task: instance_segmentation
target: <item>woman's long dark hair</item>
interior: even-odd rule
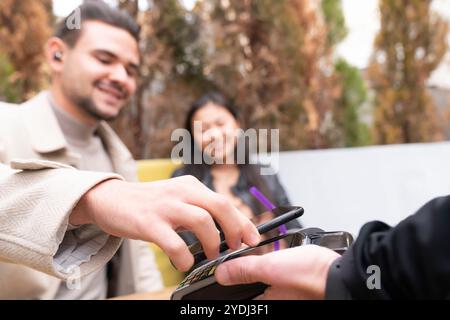
[[[196,152],[201,152],[200,148],[197,145],[194,140],[193,123],[193,118],[196,112],[210,103],[224,108],[238,121],[239,119],[237,110],[230,100],[218,92],[209,92],[193,103],[187,114],[185,125],[191,136],[190,142],[191,158],[190,164],[185,165],[187,174],[195,176],[202,181],[209,169],[211,169],[211,165],[206,164],[202,159],[201,164],[195,164],[194,159]],[[261,177],[259,173],[260,167],[259,165],[251,164],[250,161],[249,149],[246,145],[245,152],[245,160],[244,164],[237,163],[238,169],[245,179],[248,187],[255,186],[272,201],[274,201],[265,182]],[[258,208],[258,212],[253,212],[256,215],[268,210],[257,201],[258,200],[254,199],[253,208]],[[237,156],[237,152],[235,152],[235,157]]]

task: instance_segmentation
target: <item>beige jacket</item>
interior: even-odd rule
[[[59,243],[64,244],[68,234],[68,217],[81,196],[98,183],[111,178],[121,178],[114,174],[79,171],[72,168],[65,168],[60,164],[36,160],[29,161],[12,161],[11,166],[18,170],[11,170],[8,166],[0,165],[0,261],[9,261],[28,266],[32,268],[66,280],[70,275],[59,270],[55,261],[58,255]],[[115,253],[120,246],[121,240],[110,235],[105,246],[88,262],[80,264],[81,275],[85,275],[102,267]],[[35,286],[19,289],[22,293],[28,292],[28,296],[37,296],[41,289],[38,285],[47,285],[45,280],[54,278],[40,277],[41,282],[34,282]],[[22,275],[25,279],[36,274],[28,273],[28,269],[19,269],[27,272]],[[8,287],[1,287],[1,294],[4,298]],[[2,269],[2,278],[11,273]],[[10,284],[2,282],[2,286]]]
[[[72,166],[76,168],[80,160],[80,155],[68,151],[66,141],[48,101],[48,93],[44,92],[20,106],[0,108],[0,163],[8,164],[14,159],[43,159]],[[125,240],[115,261],[113,270],[116,270],[114,278],[110,284],[110,288],[114,288],[112,295],[118,295],[159,290],[163,287],[161,276],[156,265],[153,253],[145,242],[132,240]],[[0,263],[0,298],[38,298],[49,299],[53,298],[60,284],[60,280],[24,267],[4,263]],[[102,122],[99,127],[98,132],[111,158],[115,172],[129,181],[137,181],[135,163],[129,151],[113,131],[106,123]],[[32,292],[31,297],[28,292]]]

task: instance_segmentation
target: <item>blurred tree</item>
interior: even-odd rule
[[[10,63],[14,71],[9,78],[13,77],[12,81],[19,85],[15,93],[21,96],[14,98],[10,97],[14,102],[26,100],[39,91],[46,83],[45,71],[43,67],[44,56],[43,49],[45,42],[50,34],[50,27],[52,20],[51,8],[52,8],[51,0],[23,0],[19,1],[9,0],[2,0],[0,3],[0,52],[7,58],[1,62],[6,66]]]
[[[321,0],[321,6],[322,10],[327,27],[327,43],[329,47],[333,47],[340,42],[347,36],[348,30],[346,25],[345,20],[344,14],[342,8],[341,0]]]
[[[282,150],[329,147],[339,145],[358,145],[363,143],[356,136],[360,127],[358,109],[365,95],[359,91],[350,96],[351,91],[364,88],[351,66],[338,68],[334,66],[333,53],[335,45],[345,37],[346,31],[340,0],[323,0],[321,4],[296,0],[205,0],[197,2],[193,11],[188,11],[176,0],[159,0],[149,1],[149,10],[139,13],[137,0],[119,0],[119,6],[127,10],[138,19],[142,27],[141,41],[140,45],[142,50],[141,82],[135,99],[114,124],[116,129],[137,158],[167,157],[171,150],[170,135],[175,128],[183,127],[186,112],[191,102],[209,89],[217,89],[233,99],[240,110],[243,126],[257,128],[280,128]],[[347,111],[347,103],[353,103]]]
[[[205,61],[205,75],[214,81],[221,90],[235,99],[242,112],[244,126],[256,128],[280,128],[281,149],[319,148],[332,146],[333,131],[332,113],[340,91],[333,65],[332,53],[327,43],[326,27],[316,3],[298,0],[281,0],[277,1],[265,0],[204,0],[198,8],[202,16],[210,17],[211,26],[202,29],[212,40]]]
[[[381,29],[375,40],[375,50],[369,70],[369,76],[376,92],[375,129],[376,143],[403,143],[439,140],[443,138],[442,130],[438,124],[435,107],[426,90],[426,81],[432,72],[439,64],[447,50],[446,41],[448,26],[438,14],[431,11],[431,0],[381,0],[379,5],[381,18]]]
[[[362,77],[359,69],[351,65],[342,58],[336,59],[335,66],[342,92],[333,112],[335,125],[335,138],[336,146],[341,146],[352,147],[370,144],[371,140],[369,127],[360,120],[361,109],[367,100],[366,86]],[[327,44],[330,50],[334,50],[335,46],[339,43],[346,37],[348,32],[342,7],[341,0],[321,0],[321,6],[327,28]]]
[[[22,86],[21,82],[17,79],[16,74],[17,74],[7,55],[4,53],[0,52],[0,101],[6,101],[12,103],[19,103],[20,101]]]
[[[337,123],[337,127],[341,129],[342,138],[341,139],[343,146],[350,147],[367,145],[371,143],[370,128],[360,120],[360,110],[361,108],[367,100],[367,92],[364,81],[359,70],[356,68],[350,65],[343,59],[339,59],[335,65],[338,76],[343,87],[341,97],[335,112],[335,120]]]

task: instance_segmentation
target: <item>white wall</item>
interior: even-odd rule
[[[345,230],[357,235],[361,226],[370,220],[380,220],[392,225],[413,213],[422,205],[433,197],[450,194],[450,142],[439,143],[382,146],[359,148],[290,152],[280,153],[279,176],[293,203],[305,207],[305,213],[301,220],[304,225],[319,227],[328,231],[335,230]]]

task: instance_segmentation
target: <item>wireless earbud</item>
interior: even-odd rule
[[[54,60],[58,61],[62,61],[62,55],[60,51],[56,51],[54,54]]]

